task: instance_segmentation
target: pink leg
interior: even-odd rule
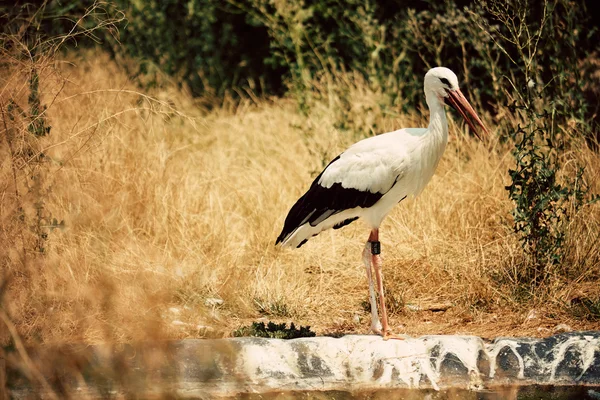
[[[376,298],[373,279],[372,278],[372,268],[371,261],[372,257],[371,252],[371,246],[370,242],[367,242],[363,251],[363,262],[365,266],[369,287],[369,298],[371,309],[371,331],[377,334],[382,335],[382,326],[378,314]]]
[[[382,261],[379,252],[380,248],[378,236],[378,229],[373,229],[369,237],[369,244],[376,242],[377,252],[371,251],[372,257],[372,263],[375,271],[375,275],[378,288],[379,299],[382,318],[382,335],[385,340],[392,338],[395,339],[401,339],[403,338],[389,332],[389,327],[387,314],[383,284],[382,267]]]

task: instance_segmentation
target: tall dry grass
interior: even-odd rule
[[[359,221],[339,231],[324,232],[298,250],[282,250],[273,246],[287,212],[325,163],[356,139],[336,128],[335,101],[323,101],[304,117],[292,100],[249,99],[225,103],[209,112],[173,85],[142,93],[105,54],[88,53],[48,67],[41,75],[41,92],[51,133],[29,145],[46,155],[45,161],[35,166],[44,185],[35,198],[25,165],[9,153],[3,142],[0,169],[0,225],[4,323],[11,330],[0,330],[0,340],[5,343],[17,335],[26,342],[113,341],[229,335],[236,328],[260,317],[312,325],[319,333],[368,331],[366,279],[360,256],[368,231]],[[465,135],[461,126],[451,122],[451,141],[433,179],[420,197],[395,208],[381,227],[385,279],[390,301],[397,305],[447,303],[453,306],[444,313],[395,311],[390,322],[396,331],[405,333],[548,334],[556,323],[566,322],[579,329],[599,328],[594,320],[575,319],[567,305],[574,298],[600,299],[598,238],[600,214],[597,206],[586,206],[573,222],[569,256],[570,274],[557,274],[545,287],[524,296],[512,281],[522,253],[512,230],[511,204],[505,190],[512,158],[509,145],[497,142],[495,134],[485,144]],[[363,126],[375,124],[384,130],[427,125],[427,114],[389,115],[367,104],[377,104],[377,95],[355,76],[350,87],[350,97],[367,106],[361,107]],[[44,212],[65,224],[48,230],[44,255],[31,250],[31,226],[19,220],[19,208],[26,208],[25,219],[30,221],[36,201],[44,200]],[[2,77],[2,105],[10,98],[25,107],[28,94],[23,79],[27,72],[12,70]],[[599,193],[600,156],[581,144],[571,156],[585,165],[592,190]],[[535,318],[527,318],[533,308],[538,310]],[[210,303],[221,298],[224,304]]]

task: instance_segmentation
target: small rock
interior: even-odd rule
[[[558,333],[569,332],[573,331],[573,328],[566,324],[560,324],[553,328],[553,333]]]
[[[214,320],[220,321],[221,319],[221,315],[219,311],[216,307],[213,307],[210,312],[210,317]]]
[[[182,312],[181,311],[179,308],[174,307],[170,307],[168,310],[169,312],[173,314],[178,315]]]
[[[453,307],[453,305],[449,303],[431,303],[427,304],[421,305],[410,304],[406,304],[405,307],[407,310],[416,312],[420,311],[443,312]]]
[[[353,322],[356,324],[360,324],[361,322],[361,316],[359,314],[355,314],[353,317]]]
[[[214,307],[218,306],[223,305],[224,301],[222,299],[216,298],[207,298],[205,301],[205,305],[208,306]]]
[[[533,309],[531,310],[530,310],[526,318],[525,317],[525,322],[533,320],[538,318],[539,316],[539,314],[537,310]]]
[[[198,324],[197,326],[196,324],[196,329],[199,330],[204,330],[206,332],[210,332],[214,331],[214,328],[209,326]]]

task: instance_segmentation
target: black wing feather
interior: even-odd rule
[[[340,229],[345,226],[348,225],[354,221],[358,219],[358,217],[354,217],[345,220],[333,226],[334,231],[335,230]]]
[[[386,193],[363,191],[352,188],[344,188],[341,183],[335,183],[329,188],[322,187],[318,182],[326,168],[340,158],[339,156],[332,160],[328,165],[315,179],[307,192],[296,202],[287,215],[282,232],[277,239],[276,244],[284,241],[296,229],[307,222],[315,226],[323,220],[330,216],[346,210],[358,207],[367,208],[372,206]],[[351,219],[338,224],[337,229],[355,220]]]

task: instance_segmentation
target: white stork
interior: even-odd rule
[[[416,196],[422,191],[433,175],[448,142],[448,126],[444,108],[445,103],[458,110],[476,135],[475,123],[487,134],[489,133],[476,113],[459,89],[457,76],[449,68],[438,67],[428,70],[424,80],[424,90],[430,113],[429,128],[406,128],[372,137],[357,142],[333,160],[316,178],[306,193],[294,204],[285,220],[283,229],[275,243],[294,248],[302,246],[311,237],[328,228],[338,229],[361,217],[370,225],[371,231],[363,252],[363,259],[368,279],[372,317],[371,330],[386,339],[398,337],[389,332],[382,278],[382,264],[380,256],[379,228],[382,221],[395,205],[409,196]],[[380,323],[378,312],[372,275],[372,267],[375,272],[382,318]]]

